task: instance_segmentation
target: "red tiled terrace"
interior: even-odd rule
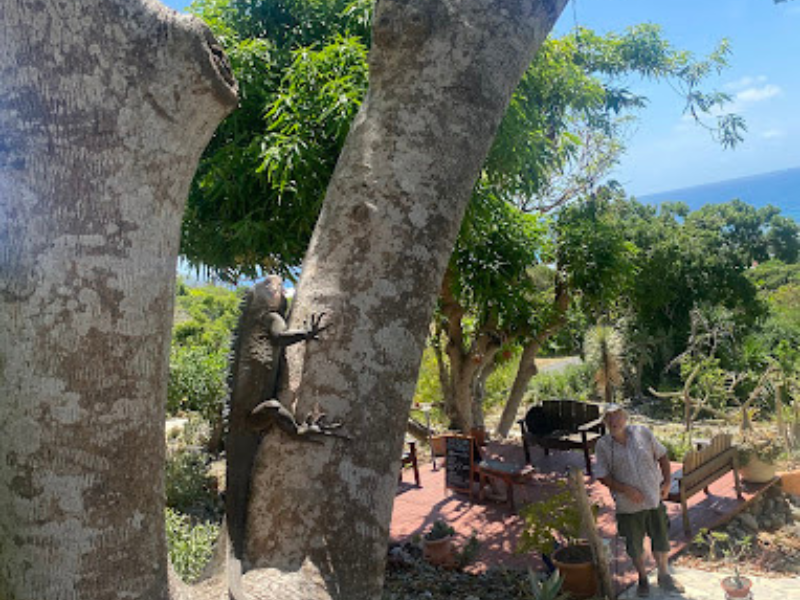
[[[472,497],[445,489],[443,458],[437,458],[438,469],[434,470],[430,462],[420,465],[421,487],[415,487],[410,469],[405,471],[395,499],[390,537],[397,541],[421,535],[438,519],[444,519],[455,528],[460,539],[465,540],[474,532],[481,543],[476,560],[468,569],[478,572],[491,567],[527,568],[542,569],[541,557],[515,554],[514,547],[522,529],[521,517],[504,502],[477,500],[477,485]],[[744,501],[736,498],[733,474],[729,473],[710,486],[710,495],[698,493],[689,500],[689,514],[693,532],[726,523],[767,487],[744,484]],[[570,466],[585,468],[582,452],[552,452],[548,457],[538,448],[531,453],[535,474],[527,483],[514,488],[516,507],[545,498],[557,490],[556,481],[566,480],[566,473]],[[591,502],[601,506],[597,522],[601,537],[611,541],[611,569],[617,591],[625,589],[635,581],[635,571],[624,551],[624,540],[617,537],[612,498],[605,487],[592,477],[584,476]],[[683,531],[680,504],[666,503],[670,520],[671,557],[683,550],[689,541]],[[489,442],[486,456],[520,464],[525,464],[521,444],[510,442],[502,444]],[[673,464],[673,472],[681,467]]]

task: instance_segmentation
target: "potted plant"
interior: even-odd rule
[[[740,575],[738,564],[742,561],[743,557],[754,552],[753,537],[748,535],[740,539],[732,536],[727,532],[704,529],[700,530],[693,540],[693,546],[695,550],[700,552],[699,556],[704,556],[713,561],[722,558],[724,564],[733,566],[734,575],[723,578],[721,584],[726,594],[726,598],[749,598],[752,581],[748,578]]]
[[[545,563],[557,569],[563,577],[563,591],[570,593],[575,599],[592,598],[598,591],[596,571],[591,550],[587,542],[579,539],[580,531],[580,515],[572,494],[567,488],[544,500],[530,504],[519,510],[524,522],[523,530],[517,546],[517,552],[539,551],[543,556]]]
[[[437,520],[423,538],[423,555],[431,564],[439,566],[455,566],[455,556],[452,541],[455,534],[454,528],[442,520]]]
[[[725,592],[727,598],[750,598],[752,582],[748,577],[741,576],[739,572],[738,567],[734,567],[734,575],[726,577],[720,582]]]
[[[737,446],[737,452],[740,469],[740,474],[743,480],[753,483],[766,483],[774,478],[776,471],[774,462],[784,450],[778,437],[761,437],[749,436]]]

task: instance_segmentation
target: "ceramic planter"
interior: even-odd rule
[[[721,583],[726,595],[726,598],[733,599],[741,599],[750,598],[752,582],[749,578],[743,576],[739,576],[738,583],[736,577],[732,576],[728,576],[723,579]]]
[[[575,600],[583,600],[595,596],[598,592],[598,579],[596,570],[592,560],[591,549],[587,543],[579,543],[560,548],[553,553],[552,561],[563,577],[563,583],[562,590],[570,593]]]
[[[481,426],[482,427],[473,427],[470,431],[470,435],[475,439],[476,443],[480,446],[484,446],[486,443],[486,432],[485,427]]]
[[[435,540],[423,540],[423,555],[427,561],[433,565],[440,566],[451,567],[455,565],[455,558],[452,541],[452,536]]]
[[[741,466],[739,470],[741,478],[745,481],[752,483],[766,483],[770,481],[775,477],[776,471],[775,465],[764,462],[753,456],[745,465]]]

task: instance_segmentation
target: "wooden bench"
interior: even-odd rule
[[[701,449],[688,452],[684,457],[682,469],[672,474],[670,491],[667,500],[681,503],[683,522],[683,528],[688,537],[692,533],[688,513],[688,499],[702,490],[708,495],[708,486],[728,473],[733,470],[736,493],[739,499],[743,499],[740,479],[738,473],[738,463],[736,449],[732,443],[732,434],[718,434],[712,438],[709,444]]]
[[[518,422],[521,428],[526,463],[531,463],[530,446],[541,446],[547,456],[551,450],[567,450],[580,449],[584,453],[587,475],[592,475],[590,454],[594,449],[597,441],[605,431],[599,406],[595,404],[571,400],[548,400],[537,406],[530,407],[524,419]]]
[[[521,465],[513,463],[508,463],[495,460],[483,460],[478,464],[479,482],[479,497],[482,502],[484,498],[484,490],[487,483],[492,478],[502,481],[505,485],[506,489],[506,499],[510,508],[513,509],[515,505],[514,500],[514,487],[523,484],[534,476],[534,468],[529,465]]]

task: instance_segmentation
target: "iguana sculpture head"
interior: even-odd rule
[[[254,285],[253,290],[254,300],[256,305],[265,309],[269,312],[276,312],[284,316],[287,308],[287,302],[283,286],[282,278],[276,275],[269,275],[264,280],[260,281]]]

